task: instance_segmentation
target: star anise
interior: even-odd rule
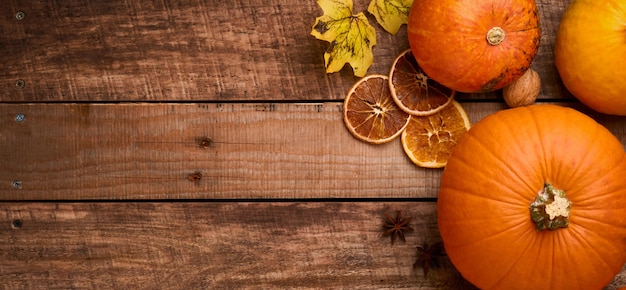
[[[391,235],[391,242],[392,246],[398,235],[405,243],[405,237],[404,232],[414,230],[408,224],[412,218],[410,217],[402,219],[401,215],[401,211],[396,211],[396,217],[394,218],[385,213],[386,220],[383,226],[385,229],[382,235],[385,236]]]
[[[428,243],[424,242],[423,245],[417,245],[417,251],[418,257],[415,263],[414,262],[414,267],[422,266],[425,277],[428,273],[429,269],[434,266],[439,267],[439,259],[444,256],[446,256],[444,248],[441,242],[436,243],[431,246],[428,245]]]

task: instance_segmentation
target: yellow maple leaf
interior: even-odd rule
[[[413,0],[372,0],[368,7],[368,12],[375,16],[378,23],[388,32],[395,35],[403,24],[408,23],[408,16]]]
[[[310,33],[318,39],[331,42],[324,55],[325,65],[327,74],[340,71],[346,63],[349,63],[353,69],[354,75],[361,77],[365,76],[366,72],[373,62],[373,56],[372,49],[376,42],[376,34],[375,30],[369,23],[363,12],[356,15],[352,15],[352,0],[318,0],[317,2],[324,12],[323,16],[317,17]]]

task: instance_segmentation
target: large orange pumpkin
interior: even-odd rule
[[[461,139],[453,151],[443,173],[438,200],[438,224],[447,254],[453,263],[466,279],[482,289],[599,289],[608,284],[626,262],[626,157],[623,146],[608,130],[585,115],[575,110],[553,105],[531,105],[497,112],[476,123]]]
[[[530,66],[537,52],[540,39],[540,31],[538,11],[534,0],[421,0],[414,1],[409,14],[408,27],[408,36],[410,47],[417,61],[427,75],[434,80],[454,90],[462,92],[480,92],[497,90],[520,77]]]
[[[583,103],[595,110],[603,113],[619,115],[626,115],[626,0],[575,0],[570,3],[561,20],[555,42],[555,63],[562,80],[567,89]]]

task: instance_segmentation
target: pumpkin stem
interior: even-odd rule
[[[555,230],[559,228],[567,227],[569,223],[569,215],[571,208],[571,202],[565,197],[565,191],[559,189],[555,189],[550,183],[545,183],[544,188],[538,192],[538,196],[536,198],[530,205],[530,213],[532,221],[534,222],[538,231],[545,230],[543,229]]]
[[[487,33],[487,34],[486,38],[489,44],[494,46],[500,44],[505,38],[505,31],[500,27],[492,27]]]

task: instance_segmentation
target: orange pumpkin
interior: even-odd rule
[[[564,85],[572,94],[589,107],[599,112],[618,115],[626,115],[626,1],[620,0],[575,0],[570,3],[561,20],[555,42],[555,63]]]
[[[609,283],[626,262],[626,157],[621,142],[601,125],[576,110],[553,105],[532,105],[497,112],[476,123],[460,140],[453,151],[443,173],[438,200],[438,226],[449,258],[466,279],[482,289],[599,289]]]
[[[410,10],[407,30],[410,47],[417,61],[427,75],[434,80],[454,90],[462,92],[483,92],[497,90],[517,79],[529,68],[537,52],[540,39],[540,31],[538,11],[534,0],[488,0],[484,1],[462,0],[415,0]]]

